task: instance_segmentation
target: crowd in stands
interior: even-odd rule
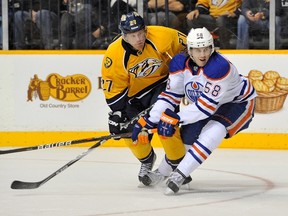
[[[137,11],[139,0],[8,0],[9,40],[9,49],[49,49],[106,49],[115,36],[119,34],[118,24],[122,14],[133,11]],[[148,25],[162,25],[177,29],[187,34],[191,28],[206,27],[212,34],[215,40],[215,44],[221,49],[269,49],[269,10],[270,0],[192,0],[141,0],[143,7],[143,17]],[[275,3],[276,12],[275,17],[275,49],[286,49],[288,45],[288,0],[277,0]],[[7,29],[2,29],[2,8],[0,11],[0,45],[2,48],[2,32]]]

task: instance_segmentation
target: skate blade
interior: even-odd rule
[[[183,190],[192,190],[191,182],[184,185],[182,185],[179,187]]]
[[[168,178],[166,177],[160,180],[155,181],[148,186],[156,187],[160,187],[164,185],[166,185],[166,181],[164,181]]]
[[[145,188],[150,187],[145,185],[141,182],[140,183],[139,181],[138,188]]]
[[[169,196],[175,195],[174,191],[172,191],[168,186],[164,192],[164,195]]]

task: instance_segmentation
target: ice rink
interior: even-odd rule
[[[265,216],[288,216],[288,151],[274,150],[253,150],[217,149],[192,175],[193,180],[188,187],[184,185],[176,196],[164,196],[165,184],[154,187],[139,188],[137,176],[140,165],[127,148],[116,148],[100,147],[95,149],[86,156],[38,188],[27,190],[16,190],[9,187],[14,180],[29,181],[40,181],[88,149],[86,148],[68,148],[55,148],[10,154],[0,155],[0,216],[97,216],[101,215],[174,216]],[[160,163],[163,156],[163,149],[156,148],[157,157],[156,166]]]

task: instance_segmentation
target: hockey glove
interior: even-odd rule
[[[138,121],[134,126],[131,137],[134,144],[136,144],[138,139],[141,142],[145,143],[149,143],[149,135],[148,130],[153,128],[157,125],[147,119],[146,117],[141,117]]]
[[[109,113],[109,117],[108,121],[109,129],[110,134],[114,135],[122,133],[126,133],[127,131],[126,129],[122,129],[121,126],[122,125],[127,121],[127,118],[125,114],[120,111],[114,111],[116,112],[111,112]]]
[[[175,132],[175,127],[178,125],[180,118],[177,114],[169,109],[166,109],[165,112],[163,112],[159,122],[158,125],[158,132],[159,136],[163,138],[168,137],[172,137]]]

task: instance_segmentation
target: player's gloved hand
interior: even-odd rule
[[[145,143],[149,143],[149,135],[148,130],[153,128],[156,127],[156,124],[152,123],[154,122],[149,121],[147,117],[141,117],[138,121],[134,126],[131,137],[134,144],[136,144],[138,139],[141,142]]]
[[[178,125],[180,118],[176,113],[169,109],[166,109],[164,113],[163,111],[161,118],[160,116],[160,120],[158,124],[158,133],[161,138],[170,137],[172,137],[175,132],[175,127]]]
[[[122,129],[121,126],[127,121],[127,117],[126,116],[123,112],[119,111],[114,111],[116,112],[109,112],[109,117],[108,121],[109,129],[110,134],[114,135],[122,133],[126,133],[127,131],[126,129]]]

